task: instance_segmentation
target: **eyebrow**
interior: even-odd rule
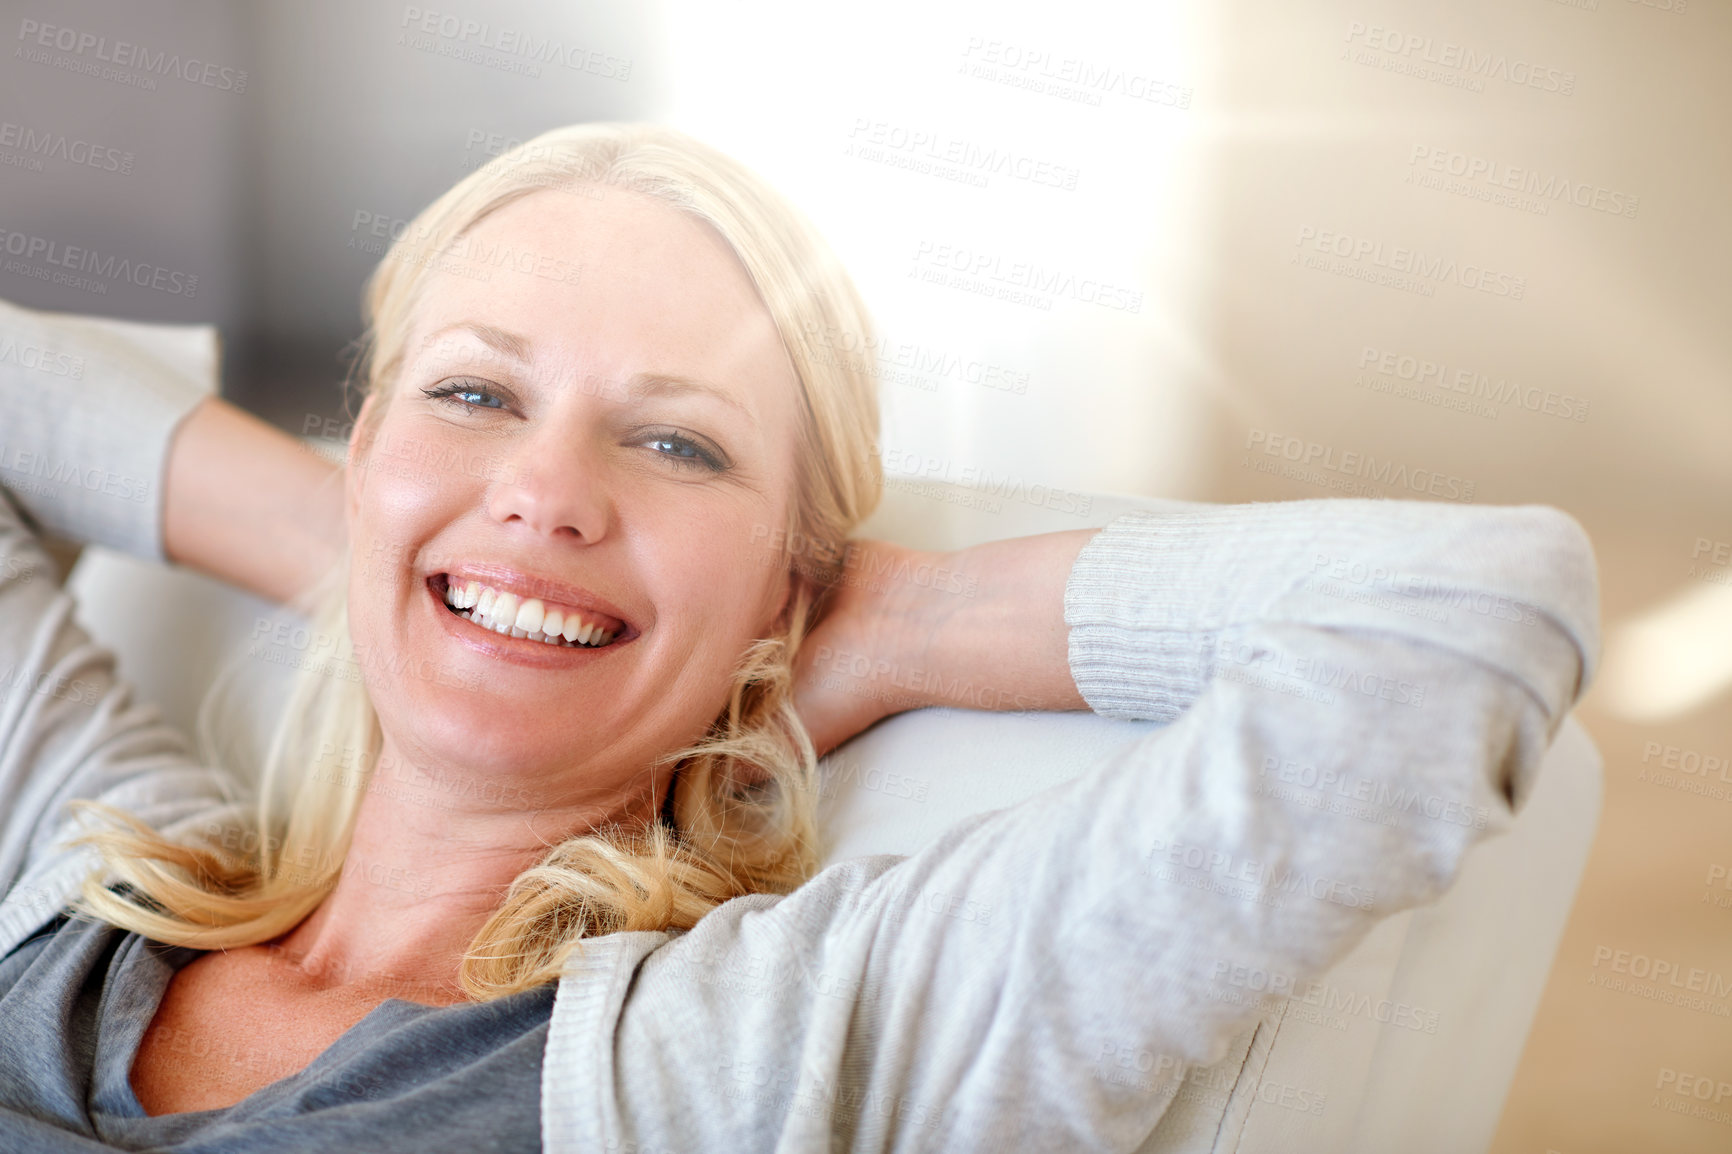
[[[709,383],[691,378],[661,373],[637,373],[626,382],[625,389],[628,399],[634,402],[650,397],[695,395],[706,396],[726,404],[748,418],[752,417],[751,411],[728,391]],[[531,361],[531,343],[527,338],[484,323],[460,322],[437,331],[426,338],[427,343],[454,331],[468,332],[499,353],[525,364]]]
[[[487,324],[474,322],[461,322],[444,327],[426,337],[424,343],[429,344],[445,334],[457,331],[465,331],[473,335],[491,348],[505,356],[527,363],[530,359],[531,346],[528,339]]]
[[[694,395],[708,396],[733,408],[749,419],[752,415],[750,410],[736,398],[717,386],[701,381],[672,375],[638,373],[627,382],[627,391],[633,400],[651,396],[671,396]]]

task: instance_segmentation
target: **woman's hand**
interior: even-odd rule
[[[816,628],[805,639],[795,661],[795,705],[820,756],[886,716],[921,705],[891,683],[891,678],[853,677],[845,671],[862,663],[884,662],[886,670],[896,662],[913,630],[908,619],[919,613],[905,584],[865,576],[875,571],[893,572],[906,562],[910,570],[929,556],[888,542],[861,539],[849,541],[842,576]]]
[[[905,710],[933,706],[1001,710],[1087,708],[1070,675],[1063,607],[1065,585],[1078,552],[1099,530],[1089,529],[998,541],[955,552],[926,552],[872,539],[850,541],[841,580],[822,619],[803,644],[795,662],[795,704],[821,756],[883,718]]]

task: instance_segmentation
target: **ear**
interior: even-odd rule
[[[363,401],[361,408],[352,428],[347,451],[347,465],[344,480],[346,508],[351,525],[358,511],[361,492],[366,473],[365,462],[361,459],[362,431],[366,426],[374,405],[374,396],[370,392]]]
[[[778,631],[785,631],[789,624],[789,614],[794,601],[795,576],[791,567],[780,574],[781,590],[779,601],[773,619],[773,627]]]

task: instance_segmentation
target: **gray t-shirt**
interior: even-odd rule
[[[214,1154],[237,1152],[365,1150],[373,1154],[427,1154],[430,1150],[539,1151],[541,1068],[556,987],[553,983],[490,1002],[433,1007],[391,998],[373,1009],[301,1072],[272,1083],[229,1108],[150,1117],[135,1097],[129,1079],[133,1058],[174,974],[200,951],[168,946],[106,924],[63,914],[0,961],[0,1149],[49,1153],[114,1149]]]

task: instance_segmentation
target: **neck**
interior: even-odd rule
[[[667,780],[638,779],[644,788],[633,796],[587,797],[563,805],[525,804],[523,790],[482,788],[482,781],[420,769],[405,761],[388,736],[358,811],[354,832],[338,884],[314,912],[275,944],[280,956],[320,986],[378,989],[409,1000],[446,1004],[467,999],[458,980],[459,967],[477,933],[501,905],[511,884],[559,843],[612,822],[645,822],[659,811]]]

